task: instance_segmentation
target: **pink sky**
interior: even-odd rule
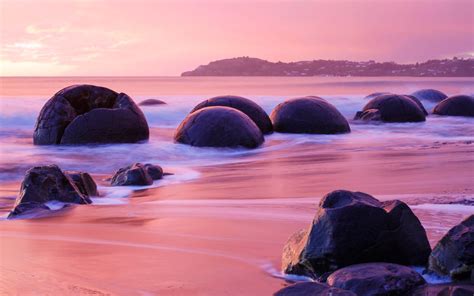
[[[251,0],[234,1],[220,0],[213,1],[155,0],[41,0],[0,0],[0,45],[0,75],[42,76],[69,75],[177,75],[213,60],[241,56],[257,57],[274,61],[291,61],[321,59],[337,59],[409,62],[456,56],[472,56],[474,52],[474,0],[468,0],[366,0],[289,1]]]

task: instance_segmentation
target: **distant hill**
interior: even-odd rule
[[[470,58],[466,59],[457,58],[440,60],[430,60],[422,63],[410,64],[399,64],[392,62],[377,62],[373,61],[361,62],[357,62],[341,60],[322,60],[304,61],[284,63],[285,62],[271,62],[257,58],[245,57],[232,58],[214,61],[206,65],[202,65],[191,71],[183,72],[180,76],[406,76],[429,77],[474,77],[474,59]]]

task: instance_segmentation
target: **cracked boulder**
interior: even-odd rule
[[[118,93],[107,88],[91,85],[74,85],[65,88],[56,93],[43,107],[37,119],[33,136],[34,144],[39,145],[66,144],[111,143],[132,143],[147,140],[149,136],[149,128],[143,113],[130,97],[123,93]]]
[[[236,147],[255,148],[259,146],[265,141],[262,133],[258,126],[244,113],[234,108],[218,106],[206,107],[191,113],[186,117],[177,129],[174,138],[176,142],[201,147]]]
[[[153,184],[153,181],[163,178],[163,171],[161,167],[156,165],[148,164],[135,163],[131,165],[119,169],[111,179],[111,185],[116,186],[145,185],[149,185]]]

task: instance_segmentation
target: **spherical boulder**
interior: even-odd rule
[[[381,202],[366,193],[338,190],[328,194],[323,198],[318,206],[316,215],[310,228],[306,230],[300,230],[289,239],[284,248],[282,258],[282,269],[285,273],[309,276],[313,278],[323,277],[327,273],[349,265],[361,263],[382,261],[407,265],[426,265],[431,249],[425,231],[420,222],[407,205],[400,201]]]
[[[149,130],[147,122],[142,112],[129,96],[123,93],[117,93],[107,88],[91,85],[74,85],[65,88],[56,93],[43,107],[37,119],[33,137],[35,145],[68,144],[109,143],[131,143],[149,139]]]
[[[433,112],[434,114],[452,116],[463,116],[474,117],[474,97],[466,95],[455,95],[457,96],[452,96],[442,101],[434,108]]]
[[[273,128],[272,123],[269,117],[265,111],[257,104],[249,99],[237,96],[225,95],[227,96],[220,96],[211,98],[202,102],[195,106],[191,113],[206,107],[217,106],[221,106],[230,107],[238,110],[244,113],[253,120],[258,127],[259,127],[263,134],[268,134],[273,132]]]
[[[300,282],[302,283],[297,283],[284,288],[280,290],[273,294],[275,296],[355,296],[358,295],[350,291],[344,290],[329,286],[325,284],[314,282]]]
[[[147,99],[145,100],[140,102],[139,105],[142,106],[150,106],[163,105],[167,103],[163,101],[158,99]]]
[[[337,270],[328,277],[327,282],[330,286],[336,287],[342,289],[351,291],[358,295],[370,296],[381,295],[412,295],[409,293],[417,287],[426,283],[422,276],[410,268],[402,265],[386,263],[368,263],[366,264],[359,264],[350,266]]]
[[[474,215],[471,215],[459,224],[449,230],[447,234],[439,241],[433,250],[429,258],[429,269],[440,274],[449,276],[454,279],[470,279],[474,280]]]
[[[21,184],[20,193],[16,200],[13,210],[9,213],[8,218],[12,218],[25,213],[36,210],[49,210],[45,203],[52,201],[57,201],[66,203],[87,204],[91,203],[89,196],[81,191],[73,180],[68,174],[64,172],[56,165],[34,167],[27,171],[24,179]]]
[[[153,180],[157,180],[163,178],[163,171],[161,167],[156,165],[148,164],[135,163],[133,164],[119,169],[114,175],[111,180],[111,185],[115,186],[144,185],[149,185],[153,184]]]
[[[342,114],[331,104],[322,98],[311,96],[291,99],[277,105],[272,112],[270,116],[273,123],[275,132],[288,133],[330,134],[348,133],[350,130],[349,124]]]
[[[412,93],[411,95],[415,97],[420,100],[424,100],[434,102],[436,103],[441,101],[447,98],[447,95],[442,92],[438,90],[432,89],[423,89]]]
[[[248,148],[255,148],[261,145],[264,141],[263,134],[256,124],[244,113],[236,109],[228,107],[217,106],[215,107],[206,107],[191,113],[186,117],[177,129],[174,138],[176,142],[201,147],[235,147],[240,146]]]
[[[418,122],[425,121],[425,115],[423,111],[415,101],[407,96],[391,94],[387,94],[378,96],[369,101],[364,107],[362,111],[357,113],[354,119],[362,119],[361,116],[363,112],[371,109],[379,110],[380,114],[380,120],[384,122]]]

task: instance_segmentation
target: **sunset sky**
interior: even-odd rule
[[[257,57],[274,61],[291,61],[321,59],[337,59],[409,62],[423,61],[433,58],[472,56],[474,52],[474,0],[405,0],[366,0],[288,1],[252,0],[230,1],[222,0],[208,1],[96,0],[65,1],[55,0],[0,0],[0,45],[0,75],[6,76],[105,75],[178,75],[182,72],[213,60],[241,56]]]

